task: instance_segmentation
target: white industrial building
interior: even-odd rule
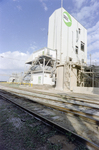
[[[87,30],[73,17],[63,8],[58,8],[60,9],[55,10],[53,14],[50,16],[49,21],[48,38],[48,48],[55,49],[57,49],[57,57],[60,61],[61,64],[66,62],[67,61],[72,60],[72,62],[79,63],[86,63],[87,59]]]
[[[55,68],[56,58],[56,50],[50,49],[45,47],[33,53],[30,57],[26,62],[26,64],[30,64],[31,65],[29,70],[25,73],[24,78],[28,76],[30,76],[30,82],[34,84],[43,84],[54,85],[54,82],[52,80],[51,74],[54,68]]]
[[[30,78],[30,82],[34,84],[47,84],[52,85],[56,84],[56,89],[67,90],[73,90],[73,87],[77,86],[78,78],[78,74],[79,76],[82,67],[86,65],[87,57],[87,30],[73,17],[63,8],[58,8],[60,9],[55,10],[51,16],[49,17],[48,36],[48,48],[43,48],[33,53],[30,57],[26,62],[26,64],[31,64],[30,68],[25,74],[23,79],[25,79],[28,75]],[[80,86],[83,83],[79,83]]]
[[[32,53],[31,55],[26,62],[29,66],[29,70],[25,71],[23,77],[21,75],[18,80],[18,76],[12,75],[9,80],[9,82],[15,82],[20,81],[22,84],[22,82],[26,82],[38,85],[46,85],[55,86],[55,88],[59,90],[81,92],[82,87],[84,92],[88,91],[88,90],[92,92],[93,91],[97,92],[97,88],[96,90],[95,87],[99,87],[99,66],[95,66],[91,64],[90,66],[87,66],[87,30],[72,16],[63,8],[61,7],[53,12],[53,14],[49,17],[48,34],[48,43],[47,47],[45,47]]]
[[[87,30],[73,17],[63,8],[58,8],[60,9],[55,10],[53,14],[50,16],[49,20],[48,39],[48,47],[52,49],[56,49],[57,51],[57,59],[59,59],[60,60],[56,67],[57,72],[56,75],[57,76],[56,89],[73,90],[73,88],[77,86],[78,79],[81,69],[81,67],[86,65],[87,57]],[[80,80],[79,86],[83,85],[83,84]]]

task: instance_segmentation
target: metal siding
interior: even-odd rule
[[[72,20],[72,26],[70,27],[68,27],[64,22],[62,17],[62,38],[61,35],[61,8],[57,10],[51,15],[51,16],[49,20],[49,26],[48,43],[48,47],[52,49],[57,49],[58,60],[59,59],[61,58],[60,53],[61,51],[62,55],[62,62],[60,63],[64,63],[65,62],[67,57],[71,57],[73,58],[73,62],[78,62],[80,59],[80,62],[83,58],[84,59],[86,63],[87,59],[87,30],[74,18],[70,15]],[[76,29],[77,31],[79,27],[81,29],[81,33],[79,34],[78,41],[76,41]],[[81,41],[85,43],[85,50],[86,51],[82,52],[80,46],[81,48]],[[78,46],[79,50],[78,55],[75,53],[75,46]],[[72,43],[72,32],[73,34],[73,46]],[[62,9],[62,12],[66,11],[63,7]],[[62,39],[62,44],[61,41],[61,37]]]

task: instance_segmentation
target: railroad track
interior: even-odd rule
[[[87,141],[87,145],[91,145],[91,147],[95,147],[92,149],[99,149],[99,128],[99,121],[98,117],[97,119],[93,118],[90,114],[89,117],[87,112],[87,115],[80,113],[81,114],[77,113],[80,112],[75,110],[74,111],[71,109],[65,109],[67,108],[63,106],[70,103],[65,101],[65,99],[57,99],[58,98],[57,96],[55,101],[55,97],[48,98],[45,94],[45,98],[44,95],[35,95],[38,93],[33,93],[30,95],[25,92],[25,94],[21,93],[17,93],[20,91],[14,92],[14,90],[10,96],[4,92],[5,91],[0,90],[2,92],[1,96],[6,98],[12,102],[30,112],[34,113],[37,117],[41,118],[46,121],[55,125],[62,129],[67,130],[71,132],[77,136],[81,138],[85,141]],[[38,108],[38,106],[35,107],[35,105],[39,105],[37,103],[45,105],[45,106],[54,108],[54,112],[56,108],[57,109],[61,111],[60,112],[58,115],[52,113],[53,109],[48,113],[46,109],[46,111],[44,111],[44,108]],[[17,97],[21,97],[20,101],[19,99],[18,101]],[[48,101],[53,103],[53,104],[45,102]],[[60,103],[65,105],[60,106],[59,107]],[[14,99],[12,98],[11,97],[12,94],[14,97]],[[98,105],[97,108],[94,110],[98,110]],[[77,104],[76,108],[78,106],[78,102]],[[92,107],[88,106],[86,107],[90,107],[90,108]],[[34,109],[36,108],[37,110]],[[62,113],[65,112],[64,114]],[[9,92],[11,92],[10,90]],[[24,98],[25,96],[25,100]],[[56,120],[55,118],[56,116]],[[91,121],[91,125],[90,123]],[[56,104],[58,105],[55,105]],[[46,116],[48,117],[45,117]]]
[[[78,101],[78,98],[77,100],[72,98],[68,99],[68,98],[63,99],[57,96],[58,97],[53,96],[55,97],[49,96],[47,94],[47,96],[43,94],[43,95],[35,93],[33,93],[34,91],[31,93],[26,91],[24,94],[24,91],[16,90],[11,91],[15,94],[19,95],[24,97],[25,96],[30,99],[41,104],[57,109],[74,115],[78,116],[96,124],[99,125],[99,101],[94,100],[93,102],[91,99],[90,104],[88,99],[88,102],[87,102],[83,100],[82,102],[82,99]],[[52,95],[51,93],[50,95]]]

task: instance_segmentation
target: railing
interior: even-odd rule
[[[0,83],[7,84],[15,84],[24,85],[28,85],[32,87],[33,87],[33,84],[31,83],[27,83],[15,82],[0,82]]]

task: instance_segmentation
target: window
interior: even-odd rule
[[[78,27],[79,35],[81,33],[81,29],[79,28]]]
[[[69,57],[69,61],[72,61],[72,59],[73,58]]]
[[[85,44],[81,41],[81,50],[84,51]]]
[[[75,53],[78,54],[78,46],[76,46],[75,49]]]
[[[82,63],[84,63],[84,59],[82,59]]]

